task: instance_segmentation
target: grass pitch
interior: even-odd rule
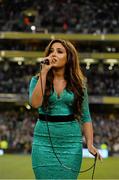
[[[34,176],[31,165],[31,156],[29,155],[3,155],[5,156],[0,156],[0,179],[35,179]],[[105,160],[104,158],[102,163],[99,161],[97,161],[96,168],[95,172],[94,179],[119,179],[119,157],[111,157],[106,159]],[[81,170],[87,169],[89,167],[93,164],[93,159],[88,158],[84,158],[83,161]],[[79,179],[91,179],[92,170],[88,171],[88,172],[80,174]]]

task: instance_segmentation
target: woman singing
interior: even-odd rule
[[[41,70],[39,66],[39,73],[35,76],[33,76],[30,82],[29,93],[29,100],[32,107],[38,109],[39,117],[34,129],[34,133],[32,147],[32,164],[34,172],[36,179],[76,179],[80,173],[80,169],[82,161],[82,129],[84,134],[89,152],[94,155],[97,154],[98,159],[102,160],[102,158],[97,149],[93,145],[93,129],[89,109],[87,89],[86,85],[86,81],[80,68],[78,55],[76,50],[72,43],[68,41],[57,39],[59,40],[52,40],[46,48],[45,57],[48,60],[48,64],[43,64]]]

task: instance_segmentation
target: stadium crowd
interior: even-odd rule
[[[82,0],[73,0],[75,1],[67,0],[58,0],[60,1],[54,0],[43,1],[21,0],[15,0],[11,1],[7,0],[0,0],[0,31],[18,31],[29,32],[33,31],[34,32],[52,32],[75,33],[91,33],[98,34],[105,33],[103,34],[110,33],[119,33],[119,18],[118,14],[119,8],[119,4],[118,0],[113,1],[113,0],[107,1],[109,0],[101,1],[103,0],[98,1]],[[32,28],[30,27],[35,26]]]

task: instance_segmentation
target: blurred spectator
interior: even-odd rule
[[[0,145],[0,149],[4,150],[5,152],[8,148],[8,142],[7,137],[3,136],[1,136]]]

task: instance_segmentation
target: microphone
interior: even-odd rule
[[[49,59],[45,58],[47,59],[44,59],[40,61],[39,62],[39,63],[49,65],[50,63],[49,64]]]

